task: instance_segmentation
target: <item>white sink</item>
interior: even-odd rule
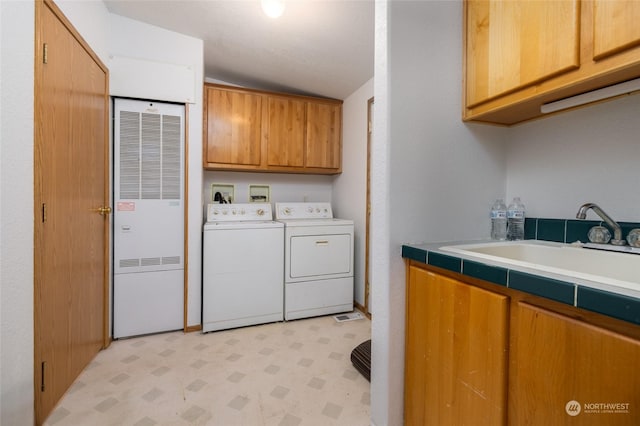
[[[496,242],[448,246],[440,247],[440,251],[454,253],[471,260],[488,261],[508,268],[514,266],[552,273],[575,278],[636,290],[640,290],[640,255],[636,254],[613,252],[587,249],[577,245],[565,244],[532,240],[528,241]]]

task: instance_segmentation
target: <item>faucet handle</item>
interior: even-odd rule
[[[638,228],[634,228],[629,232],[627,236],[627,240],[628,244],[632,247],[640,247],[640,229]]]
[[[594,226],[589,230],[588,234],[588,238],[590,242],[594,243],[607,244],[611,239],[611,233],[606,227],[602,226]]]

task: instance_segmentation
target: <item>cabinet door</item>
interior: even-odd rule
[[[207,125],[206,156],[205,163],[257,166],[261,164],[262,104],[262,96],[258,94],[239,92],[228,90],[222,90],[208,87],[207,92],[206,115]]]
[[[305,119],[305,102],[288,98],[268,97],[268,128],[267,133],[268,141],[267,145],[268,153],[268,166],[304,167]]]
[[[545,424],[552,425],[568,424],[591,425],[640,425],[640,371],[637,367],[640,359],[640,342],[628,338],[525,303],[519,303],[515,312],[515,320],[512,324],[512,339],[509,393],[509,423],[513,425]]]
[[[594,59],[600,59],[627,49],[640,44],[640,23],[637,21],[640,16],[640,2],[636,0],[594,0],[594,20],[593,27]]]
[[[342,108],[340,104],[308,102],[307,107],[306,146],[306,167],[316,168],[339,169],[341,160],[341,122]]]
[[[504,425],[506,420],[507,351],[507,330],[508,298],[415,267],[410,267],[407,297],[406,359],[405,378],[405,425],[471,425],[475,424]]]
[[[466,45],[466,103],[468,107],[577,68],[579,64],[579,0],[553,1],[531,1],[467,0]]]

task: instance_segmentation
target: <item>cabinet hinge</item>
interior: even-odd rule
[[[45,369],[46,363],[44,360],[41,364],[41,391],[44,392],[45,390]]]
[[[42,223],[45,223],[47,219],[47,208],[46,203],[42,203]]]
[[[45,43],[43,45],[43,63],[46,64],[48,63],[48,45],[49,44]]]

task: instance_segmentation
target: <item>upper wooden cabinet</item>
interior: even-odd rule
[[[267,132],[268,142],[268,166],[297,167],[304,167],[305,163],[304,159],[305,137],[305,102],[295,99],[279,97],[268,97],[268,128]]]
[[[579,6],[577,0],[569,1],[469,1],[467,8],[467,106],[473,106],[502,95],[575,68],[579,67]]]
[[[465,0],[465,105],[462,119],[500,124],[513,124],[540,116],[540,108],[543,104],[635,78],[640,76],[640,9],[640,2],[633,0],[566,0],[562,1],[500,0]]]
[[[640,44],[640,24],[638,20],[640,17],[640,3],[636,0],[594,0],[593,44],[593,59],[598,60],[633,47]]]
[[[341,105],[326,103],[308,103],[306,111],[307,112],[306,131],[306,151],[305,155],[307,167],[323,168],[328,169],[336,169],[340,167],[340,157],[341,151],[339,142],[341,138]]]
[[[205,115],[207,138],[205,162],[234,165],[260,166],[261,162],[262,97],[251,93],[238,92],[208,88],[207,93],[206,108],[208,113]]]
[[[205,83],[205,108],[204,113],[205,145],[204,168],[214,170],[258,171],[321,174],[336,174],[341,172],[342,101],[266,92]]]

